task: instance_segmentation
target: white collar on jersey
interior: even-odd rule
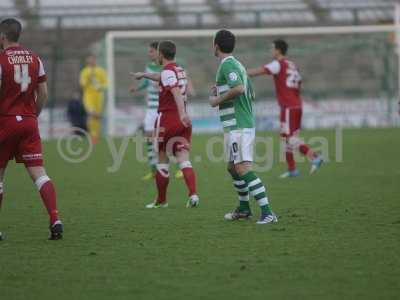
[[[234,57],[235,56],[232,55],[228,56],[222,59],[220,63],[220,64],[224,63],[227,59],[234,58]]]

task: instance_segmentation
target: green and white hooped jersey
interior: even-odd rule
[[[147,109],[153,110],[157,110],[158,109],[159,101],[159,83],[155,81],[153,81],[146,79],[145,86],[147,93],[146,100],[147,98]],[[161,72],[162,68],[163,67],[153,62],[147,64],[145,68],[145,72],[156,73],[157,73]]]
[[[222,94],[228,91],[229,89],[239,85],[243,85],[245,89],[245,92],[235,98],[220,104],[219,107],[219,115],[224,131],[229,131],[244,128],[255,128],[255,120],[253,112],[252,103],[255,97],[251,82],[247,75],[246,69],[244,67],[237,59],[232,56],[228,56],[222,60],[218,69],[216,76],[216,86],[218,95]]]

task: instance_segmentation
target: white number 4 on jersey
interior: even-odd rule
[[[23,64],[21,65],[14,65],[14,81],[21,86],[21,92],[24,92],[28,90],[29,85],[31,82],[31,78],[29,75],[29,69],[27,64]]]

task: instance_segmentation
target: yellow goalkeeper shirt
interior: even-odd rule
[[[82,89],[83,95],[83,101],[94,101],[103,99],[103,93],[107,86],[107,78],[106,71],[102,67],[96,66],[94,67],[90,66],[86,66],[81,70],[80,77],[80,84]]]

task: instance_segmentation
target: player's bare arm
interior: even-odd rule
[[[190,75],[186,74],[187,76],[187,95],[192,96],[196,96],[196,94],[197,94],[193,84],[193,82],[189,76]]]
[[[175,87],[171,89],[171,93],[173,94],[175,102],[177,106],[181,122],[185,127],[189,127],[190,125],[190,119],[188,115],[185,110],[184,98],[179,88],[180,87]]]
[[[241,94],[243,94],[245,91],[245,87],[242,85],[238,85],[230,89],[225,93],[219,96],[217,96],[213,95],[209,97],[209,102],[212,107],[215,107],[222,103],[230,100],[235,98]]]
[[[160,81],[161,76],[160,73],[156,73],[142,72],[130,72],[131,76],[133,76],[136,80],[147,79],[154,81]]]
[[[37,116],[39,116],[48,99],[48,90],[46,81],[41,83],[39,83],[38,86],[36,93],[37,97],[36,103],[37,107]]]
[[[138,91],[138,87],[132,84],[129,88],[129,92],[133,94],[134,94]]]
[[[141,91],[141,90],[140,86],[134,85],[136,84],[131,84],[129,87],[129,92],[133,94],[137,94],[136,93]]]
[[[144,80],[146,81],[142,81],[138,86],[137,84],[133,82],[129,87],[129,91],[133,94],[134,94],[143,90],[147,88],[149,84],[149,82],[148,80]],[[132,77],[133,76],[132,74],[134,73],[131,73]],[[135,80],[136,82],[136,78],[134,78]]]
[[[247,72],[248,76],[253,77],[254,77],[267,74],[267,72],[263,66],[256,68],[251,68],[247,70]]]

